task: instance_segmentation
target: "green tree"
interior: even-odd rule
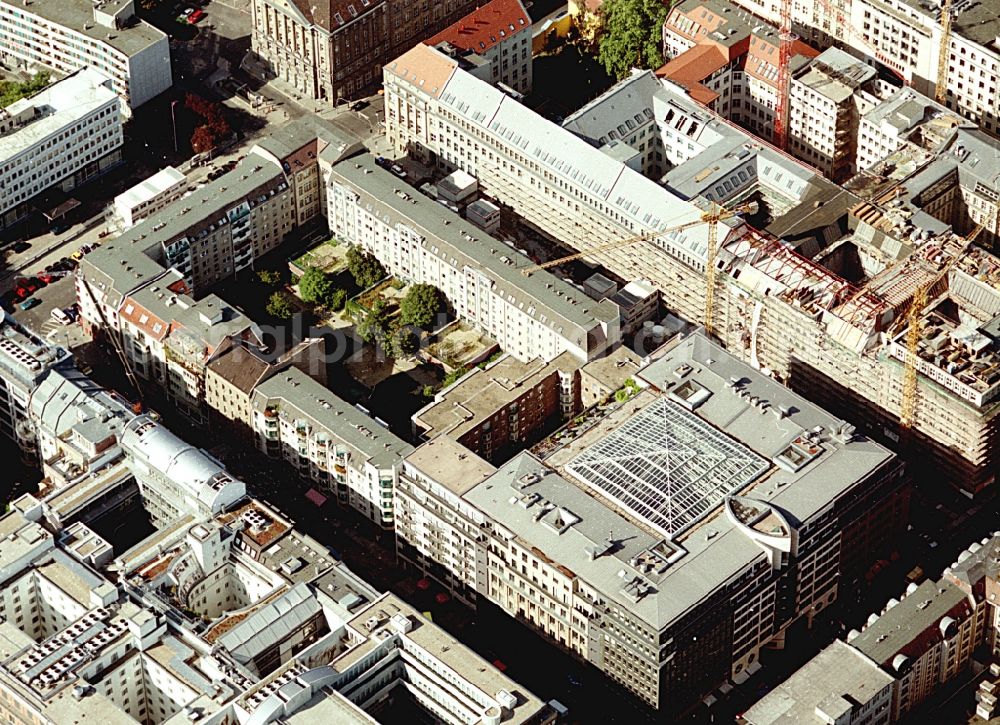
[[[300,297],[303,301],[314,304],[326,304],[334,290],[334,285],[324,272],[315,267],[309,267],[300,278],[298,284]]]
[[[620,79],[626,76],[633,67],[656,69],[662,65],[664,60],[661,49],[662,27],[668,13],[668,5],[661,0],[608,0],[600,7],[604,18],[602,36],[600,40],[598,58],[609,74]]]
[[[393,331],[390,338],[390,353],[393,358],[404,358],[413,355],[419,348],[419,336],[416,330],[412,327],[408,325],[402,325]]]
[[[435,396],[436,392],[436,388],[431,385],[425,385],[422,389],[422,394],[424,398],[431,399]]]
[[[286,293],[279,291],[275,291],[270,297],[266,306],[266,312],[275,317],[282,319],[291,318],[295,311],[294,306]]]
[[[369,312],[357,327],[358,333],[364,341],[387,349],[391,327],[387,303],[381,297],[374,302]]]
[[[407,292],[400,304],[401,320],[403,324],[424,328],[428,327],[434,320],[436,315],[443,308],[443,296],[439,289],[429,284],[414,284]]]
[[[332,290],[326,303],[325,303],[328,308],[335,311],[338,311],[344,308],[347,298],[347,294],[346,290],[340,288],[336,288]]]
[[[256,276],[261,282],[267,285],[277,285],[281,280],[281,274],[275,270],[265,270],[267,269],[257,271]]]
[[[363,251],[360,247],[351,246],[347,253],[346,258],[349,271],[358,286],[362,289],[366,289],[385,277],[386,273],[385,269],[376,257]]]

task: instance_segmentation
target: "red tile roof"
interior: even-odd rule
[[[447,42],[459,49],[480,53],[490,48],[524,29],[530,29],[531,23],[530,18],[519,0],[494,0],[478,8],[425,42],[429,45]]]
[[[120,315],[151,337],[159,341],[163,340],[170,330],[170,323],[152,314],[132,298],[127,297],[122,307]]]
[[[685,88],[693,99],[707,106],[719,97],[718,93],[703,85],[702,81],[727,64],[729,60],[725,52],[714,44],[707,44],[696,45],[659,68],[655,73],[659,77],[669,80]]]

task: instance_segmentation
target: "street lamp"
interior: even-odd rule
[[[171,103],[171,114],[173,131],[173,135],[175,154],[179,153],[178,152],[178,148],[177,135],[175,113],[175,107],[178,101],[174,99]]]

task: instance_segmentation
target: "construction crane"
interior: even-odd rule
[[[935,94],[935,99],[939,104],[946,105],[947,101],[947,93],[949,50],[952,25],[951,12],[952,0],[943,0],[941,8],[940,24],[941,32]]]
[[[957,261],[965,256],[967,251],[982,230],[983,226],[977,226],[965,237],[963,246],[930,281],[920,286],[915,292],[906,316],[908,326],[906,338],[907,353],[905,361],[900,414],[900,425],[902,430],[909,430],[915,424],[917,408],[919,403],[917,363],[920,343],[923,337],[923,322],[922,313],[927,304],[930,291],[945,277]]]
[[[797,38],[792,32],[792,0],[781,0],[780,7],[779,52],[777,80],[777,99],[772,140],[775,146],[783,150],[787,149],[789,116],[790,72],[789,68],[793,44]]]
[[[136,402],[133,409],[138,413],[143,409],[142,391],[139,382],[129,364],[120,341],[114,331],[110,327],[101,306],[97,301],[91,287],[82,271],[78,277],[91,302],[97,311],[104,329],[106,330],[127,377],[136,393]]]
[[[743,213],[754,214],[758,209],[758,202],[748,202],[728,209],[711,202],[710,209],[700,215],[698,219],[657,231],[649,231],[630,237],[593,246],[585,250],[524,268],[522,272],[526,277],[535,272],[557,266],[605,251],[619,248],[651,240],[670,233],[682,231],[703,224],[708,224],[708,235],[706,259],[706,284],[705,325],[706,331],[710,336],[714,331],[714,296],[716,284],[716,269],[718,234],[717,223]]]

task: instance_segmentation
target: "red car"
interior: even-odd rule
[[[54,275],[50,273],[43,273],[38,274],[38,279],[42,282],[46,284],[46,285],[52,283],[56,279]]]
[[[203,18],[205,14],[203,10],[199,9],[195,9],[188,17],[188,21],[190,24],[194,24],[198,22]]]

